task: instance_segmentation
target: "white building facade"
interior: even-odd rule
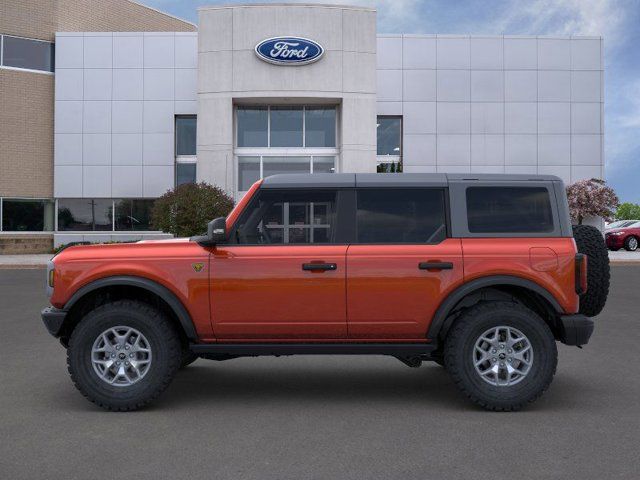
[[[151,201],[182,182],[206,181],[222,188],[238,199],[253,181],[270,174],[290,172],[366,172],[385,171],[422,172],[555,174],[568,183],[584,178],[603,178],[603,75],[602,38],[596,37],[377,35],[375,9],[341,6],[282,4],[200,8],[198,33],[60,32],[56,38],[55,96],[55,244],[84,240],[124,239],[160,236],[147,221]],[[289,44],[287,54],[273,46],[279,41]],[[270,41],[265,55],[260,56],[257,46]]]

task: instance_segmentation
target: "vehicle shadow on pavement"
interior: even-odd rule
[[[355,405],[377,403],[382,404],[399,402],[420,407],[459,411],[479,410],[456,387],[444,369],[434,363],[427,363],[418,369],[410,369],[398,363],[397,367],[391,363],[383,367],[351,368],[341,365],[307,368],[303,365],[294,365],[288,362],[280,366],[272,362],[272,368],[263,368],[249,359],[250,364],[229,367],[231,361],[208,365],[205,359],[177,374],[171,386],[155,404],[157,409],[203,405],[231,405],[238,402],[309,404],[351,403]],[[583,394],[580,385],[568,379],[562,379],[558,386],[545,394],[539,402],[527,407],[529,411],[550,408],[554,410],[572,408]]]

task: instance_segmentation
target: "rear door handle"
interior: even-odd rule
[[[331,271],[337,269],[337,263],[303,263],[302,266],[302,270],[309,271]]]
[[[453,262],[419,262],[418,268],[422,270],[449,270],[453,269]]]

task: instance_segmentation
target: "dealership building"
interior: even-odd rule
[[[160,237],[148,220],[153,200],[180,183],[203,181],[219,186],[238,200],[257,179],[277,173],[401,171],[405,174],[425,172],[553,174],[567,182],[604,176],[603,133],[603,58],[601,37],[574,37],[377,34],[375,9],[337,5],[272,4],[201,7],[197,26],[126,0],[118,0],[119,8],[107,9],[97,0],[71,0],[50,3],[60,10],[47,15],[32,6],[43,2],[11,0],[0,18],[3,54],[0,60],[0,93],[3,103],[0,137],[0,252],[4,242],[55,242],[122,240]]]

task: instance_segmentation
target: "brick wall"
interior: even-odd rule
[[[51,197],[53,193],[53,105],[54,77],[49,75],[0,69],[0,96],[2,103],[0,110],[0,196],[35,197]]]
[[[0,69],[0,98],[2,105],[0,109],[0,196],[39,197],[53,197],[53,126],[54,76],[43,74]],[[196,26],[127,0],[0,0],[0,33],[52,41],[56,31],[196,31]]]
[[[0,5],[0,33],[52,41],[56,31],[195,31],[196,27],[189,23],[128,0],[1,0]]]

